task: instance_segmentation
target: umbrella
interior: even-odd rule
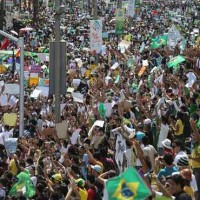
[[[10,32],[15,35],[18,36],[18,33],[16,31],[12,30]]]
[[[24,27],[26,28],[21,28],[20,31],[32,31],[34,29],[30,27]]]

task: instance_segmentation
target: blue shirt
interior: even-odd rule
[[[158,174],[158,179],[161,180],[163,175],[165,177],[172,175],[172,173],[177,172],[178,172],[178,171],[177,167],[173,166],[174,167],[165,167],[163,170],[162,168]]]

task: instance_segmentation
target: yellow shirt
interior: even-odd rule
[[[91,64],[90,67],[91,70],[94,70],[96,67],[96,65]]]
[[[87,200],[88,196],[88,194],[87,190],[79,188],[79,190],[80,200]]]
[[[197,159],[199,159],[200,157],[200,144],[198,144],[192,151],[192,155],[191,153],[192,158]],[[191,158],[190,163],[193,169],[196,168],[200,168],[200,162],[196,161],[192,159]]]
[[[86,70],[84,76],[87,78],[89,78],[91,73],[91,70]]]
[[[178,125],[179,128],[177,129],[179,129],[176,133],[175,131],[175,135],[179,135],[183,134],[184,125],[182,121],[182,120],[179,119],[178,121],[177,119],[176,126]]]
[[[18,169],[14,159],[11,159],[10,163],[9,164],[9,168],[11,173],[15,176],[17,175],[18,171]]]
[[[183,188],[184,192],[186,192],[193,200],[194,198],[194,189],[190,186],[184,186],[184,190]]]

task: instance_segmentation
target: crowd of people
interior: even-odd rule
[[[152,193],[147,199],[200,200],[200,78],[200,38],[198,30],[200,25],[199,6],[198,1],[159,1],[141,2],[137,7],[133,18],[127,17],[125,21],[125,30],[123,35],[115,35],[115,2],[109,2],[102,0],[98,0],[98,18],[103,20],[103,32],[107,32],[107,37],[103,38],[102,51],[97,55],[90,51],[89,23],[93,16],[93,4],[89,1],[85,3],[75,2],[69,2],[61,18],[61,30],[62,38],[67,44],[67,73],[66,80],[67,94],[61,96],[61,123],[55,123],[55,100],[53,95],[32,97],[33,92],[37,86],[27,84],[25,90],[24,133],[19,133],[19,101],[12,105],[0,106],[1,123],[0,144],[0,199],[19,200],[27,199],[38,200],[65,200],[78,199],[82,200],[117,199],[123,199],[115,197],[110,198],[105,195],[105,184],[112,178],[121,174],[129,168],[134,167],[143,181]],[[49,42],[54,40],[54,7],[47,10],[42,6],[37,17],[38,21],[28,20],[26,25],[34,30],[18,33],[25,38],[25,51],[41,52],[49,49]],[[162,45],[157,48],[151,48],[152,39],[167,33],[174,24],[182,37],[172,49],[167,45]],[[41,65],[40,78],[49,79],[49,60],[41,61],[32,57],[25,57],[25,65]],[[13,71],[12,63],[2,74],[1,79],[4,83],[19,83],[19,76],[18,71]],[[16,125],[10,126],[4,122],[4,113],[17,113]],[[11,138],[17,138],[15,151],[9,151],[6,142]],[[169,63],[177,56],[184,57],[184,61],[169,68]],[[121,48],[119,44],[125,41],[129,43],[128,48]],[[1,85],[1,95],[5,95],[3,85]],[[2,62],[9,65],[8,58]],[[185,47],[182,40],[186,40]],[[19,95],[13,95],[17,99]]]

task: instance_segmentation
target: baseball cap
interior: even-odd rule
[[[58,174],[54,174],[52,177],[54,180],[59,182],[62,181],[62,177],[60,173],[56,173]]]
[[[102,169],[101,170],[101,166],[97,165],[91,165],[91,168],[98,173],[101,173]]]
[[[84,187],[85,185],[85,181],[81,178],[80,178],[76,180],[75,181],[78,187]]]

